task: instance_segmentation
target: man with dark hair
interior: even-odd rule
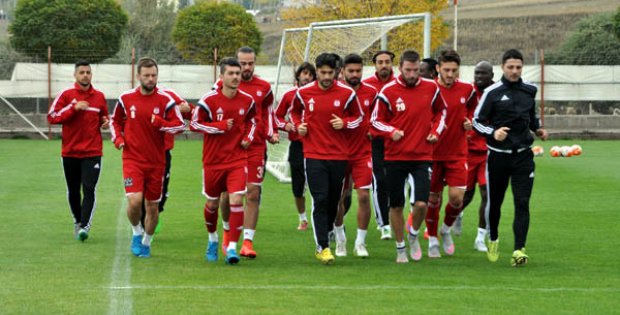
[[[440,232],[445,254],[454,255],[455,247],[451,235],[451,228],[461,211],[463,197],[467,184],[467,131],[471,130],[471,122],[468,116],[468,112],[474,109],[476,104],[475,91],[472,85],[458,80],[460,57],[455,50],[445,50],[439,55],[437,68],[439,75],[436,80],[440,90],[440,95],[447,107],[446,122],[446,129],[442,136],[433,148],[433,160],[431,184],[426,220],[429,236],[428,257],[433,258],[441,257],[437,235],[438,231],[439,214],[441,206],[444,186],[448,186],[448,201],[446,205],[444,218]]]
[[[421,61],[420,66],[420,76],[427,79],[431,79],[433,80],[437,78],[438,74],[437,67],[438,63],[435,59],[431,58],[426,58]]]
[[[337,59],[333,53],[322,53],[316,58],[317,80],[314,84],[309,84],[298,89],[291,113],[291,120],[297,132],[303,139],[307,181],[313,201],[313,227],[316,244],[316,259],[325,264],[333,264],[334,258],[329,247],[328,233],[332,228],[338,209],[338,205],[341,195],[348,156],[347,137],[345,130],[358,128],[362,120],[360,105],[354,90],[334,79],[337,66]]]
[[[486,138],[480,135],[473,130],[469,130],[467,135],[468,143],[468,162],[467,189],[464,195],[463,202],[463,210],[453,225],[453,231],[456,236],[461,234],[463,212],[473,199],[476,188],[476,183],[478,184],[480,191],[481,202],[479,207],[477,235],[474,244],[474,249],[483,252],[487,251],[485,240],[487,232],[487,224],[485,218],[485,210],[487,202],[486,177],[486,163],[487,155]],[[493,67],[488,61],[481,61],[475,66],[474,75],[474,85],[476,92],[476,103],[477,105],[485,89],[493,84]],[[468,113],[468,118],[473,119],[473,110]]]
[[[243,196],[246,192],[247,172],[247,150],[255,136],[256,126],[254,119],[255,113],[255,103],[251,96],[238,89],[242,75],[240,62],[233,58],[224,58],[220,63],[220,78],[223,88],[213,90],[207,93],[199,100],[197,108],[193,112],[192,121],[190,127],[192,131],[204,133],[203,148],[203,193],[207,199],[204,209],[205,224],[209,233],[209,240],[205,255],[206,260],[212,262],[217,261],[219,242],[217,232],[218,210],[220,196],[224,191],[228,192],[230,203],[230,224],[229,241],[225,250],[227,264],[238,264],[237,246],[244,220]]]
[[[445,106],[439,94],[439,88],[434,82],[419,78],[419,54],[412,50],[407,50],[401,55],[399,67],[400,74],[395,81],[385,86],[380,93],[371,118],[372,128],[385,136],[385,166],[388,183],[390,210],[390,217],[396,240],[397,263],[404,263],[408,262],[404,237],[403,209],[405,200],[404,191],[408,175],[413,176],[412,201],[413,220],[408,235],[411,258],[416,261],[420,260],[422,255],[418,238],[419,229],[425,217],[430,185],[430,171],[432,155],[432,144],[436,142],[445,127]]]
[[[384,139],[378,134],[372,132],[372,140],[371,144],[372,148],[373,180],[373,208],[378,227],[381,232],[381,240],[387,240],[391,239],[390,217],[388,203],[388,195],[384,164]],[[386,50],[380,50],[373,55],[372,61],[375,66],[376,71],[374,75],[363,80],[363,82],[373,86],[379,92],[387,84],[394,80],[393,67],[394,53]]]
[[[299,216],[299,223],[297,230],[307,230],[308,224],[308,220],[305,209],[305,176],[303,150],[303,145],[300,137],[294,129],[294,125],[290,121],[290,113],[298,88],[316,80],[316,70],[314,66],[308,62],[304,62],[299,66],[295,72],[295,77],[296,85],[284,93],[275,112],[274,121],[278,129],[288,133],[289,147],[288,161],[290,166],[292,191],[295,199],[295,203]]]
[[[74,237],[82,242],[88,238],[96,203],[96,189],[101,169],[102,145],[101,128],[105,129],[109,127],[108,109],[104,94],[92,86],[92,74],[89,62],[81,60],[75,63],[74,76],[76,81],[74,85],[61,91],[55,99],[50,107],[47,118],[50,124],[62,124],[62,162],[67,188],[68,201],[74,220]],[[82,199],[80,190],[84,191],[84,198]]]
[[[523,57],[517,49],[510,49],[503,54],[502,61],[503,78],[486,89],[474,114],[474,128],[487,139],[488,154],[487,163],[487,190],[489,194],[487,209],[490,231],[487,255],[491,263],[499,259],[499,236],[498,229],[503,199],[509,182],[511,183],[515,212],[513,224],[514,240],[514,250],[511,260],[511,265],[516,267],[527,263],[529,257],[525,250],[526,239],[529,227],[529,203],[533,187],[535,166],[531,146],[534,140],[532,132],[544,141],[548,136],[547,131],[540,126],[539,120],[536,116],[536,105],[535,98],[537,87],[521,78],[523,63]]]
[[[134,255],[147,258],[151,256],[151,242],[158,219],[158,205],[162,197],[162,187],[165,168],[165,133],[179,133],[183,131],[185,126],[178,108],[174,100],[169,94],[159,90],[157,86],[158,68],[156,61],[147,57],[139,59],[137,67],[137,78],[141,85],[134,89],[127,91],[120,95],[114,110],[111,122],[112,141],[118,149],[122,149],[123,175],[126,194],[128,200],[127,213],[133,232],[131,250]],[[146,214],[144,229],[140,223],[141,210],[143,199],[146,203]]]
[[[376,99],[377,93],[376,89],[370,85],[362,82],[363,60],[359,54],[350,54],[344,57],[343,75],[345,84],[354,90],[361,105],[363,115],[363,120],[359,127],[345,132],[348,141],[349,161],[345,177],[345,191],[341,200],[334,228],[336,244],[336,256],[346,256],[346,237],[343,222],[344,216],[347,210],[345,206],[345,197],[350,199],[352,188],[350,183],[354,183],[357,194],[358,200],[357,223],[358,227],[354,248],[354,255],[364,258],[369,256],[366,246],[366,238],[370,215],[370,189],[372,185],[372,169],[371,144],[369,134],[370,130],[370,115]]]

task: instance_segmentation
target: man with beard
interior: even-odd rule
[[[420,260],[422,255],[418,238],[419,230],[425,216],[430,186],[430,171],[432,155],[432,144],[436,142],[445,127],[445,105],[441,99],[438,86],[433,82],[419,77],[420,56],[416,51],[408,50],[401,55],[399,66],[400,76],[393,82],[385,86],[380,93],[371,118],[372,127],[385,137],[385,167],[388,183],[390,210],[390,217],[396,240],[396,263],[408,263],[404,235],[403,209],[405,200],[404,191],[408,175],[413,176],[413,223],[408,235],[411,258],[416,261]]]
[[[373,133],[373,138],[371,143],[372,151],[373,177],[373,206],[378,227],[381,232],[381,240],[387,240],[391,239],[390,219],[388,203],[388,196],[384,164],[384,139],[379,135]],[[363,82],[373,86],[379,93],[384,86],[394,80],[393,67],[393,62],[395,55],[391,51],[381,50],[374,54],[372,60],[376,70],[374,75],[363,80]]]
[[[91,83],[92,75],[90,64],[83,59],[75,63],[74,76],[76,80],[73,86],[66,89],[59,93],[50,107],[47,119],[50,124],[62,124],[62,162],[67,188],[68,201],[74,220],[74,237],[83,242],[88,238],[96,203],[95,191],[101,170],[102,145],[101,128],[105,129],[109,128],[109,122],[107,104],[103,93],[93,87]],[[81,198],[81,188],[84,193],[84,199]]]
[[[137,256],[147,258],[151,256],[151,242],[158,219],[158,205],[162,197],[162,189],[165,166],[165,133],[178,133],[183,131],[185,126],[178,108],[173,98],[168,94],[157,89],[158,69],[157,63],[152,58],[140,58],[137,67],[137,77],[141,86],[121,94],[113,112],[111,123],[112,140],[118,150],[122,150],[123,170],[124,185],[128,201],[127,214],[132,227],[133,234],[131,246],[132,253]],[[146,213],[144,230],[140,223],[141,210],[143,199],[146,203]]]

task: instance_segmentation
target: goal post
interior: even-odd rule
[[[302,62],[314,60],[320,53],[327,52],[335,53],[343,56],[350,53],[357,53],[368,58],[385,45],[385,39],[389,32],[411,22],[423,22],[423,57],[430,57],[431,45],[431,15],[428,11],[424,13],[368,18],[314,22],[307,27],[291,28],[283,30],[277,67],[276,80],[273,91],[277,103],[284,92],[295,85],[294,71]],[[288,149],[289,143],[285,133],[280,132],[280,143],[275,145],[268,144],[268,158],[266,169],[281,182],[290,182],[288,159]]]

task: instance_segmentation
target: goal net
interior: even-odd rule
[[[312,62],[320,53],[327,52],[335,53],[343,56],[350,53],[358,53],[368,61],[376,51],[387,48],[388,33],[408,23],[421,23],[423,28],[423,53],[425,57],[430,57],[430,40],[431,16],[429,12],[425,13],[383,17],[310,23],[309,27],[284,29],[282,37],[275,84],[273,89],[277,104],[283,93],[295,85],[294,71],[304,61]],[[276,145],[268,144],[268,155],[267,170],[282,182],[290,182],[290,173],[288,161],[288,148],[289,144],[286,133],[280,132],[280,143]]]

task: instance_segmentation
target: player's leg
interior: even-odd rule
[[[79,239],[84,240],[88,237],[88,233],[90,229],[96,206],[96,189],[102,165],[101,161],[101,157],[93,157],[89,158],[81,159],[81,179],[84,196],[82,203],[81,224],[81,228],[78,234]]]
[[[515,211],[513,224],[514,242],[514,250],[512,259],[513,266],[525,264],[529,258],[525,252],[525,248],[529,226],[530,219],[529,204],[534,182],[534,173],[535,167],[533,158],[533,154],[531,150],[527,150],[512,157],[516,160],[516,165],[511,177],[511,184]]]
[[[467,160],[458,160],[456,161],[448,161],[444,164],[445,168],[444,177],[448,187],[448,201],[446,205],[444,219],[440,232],[442,239],[444,252],[448,255],[453,255],[455,248],[451,233],[451,229],[462,210],[464,194],[467,187]]]
[[[476,176],[479,187],[481,201],[478,213],[478,221],[477,234],[474,245],[475,249],[479,251],[486,252],[488,249],[485,242],[488,231],[488,222],[485,217],[485,211],[488,200],[487,194],[486,179],[485,168],[486,170],[486,156],[483,156],[480,164],[477,168]]]
[[[132,234],[131,251],[136,256],[140,256],[142,249],[142,241],[144,233],[144,228],[140,221],[141,211],[143,205],[144,191],[144,173],[140,167],[134,163],[123,160],[123,174],[124,186],[127,199],[127,216],[132,228]]]
[[[303,160],[303,146],[300,141],[292,141],[289,146],[289,156],[288,158],[290,166],[292,191],[295,200],[295,204],[299,218],[299,224],[297,228],[299,230],[307,230],[308,222],[305,206],[305,198],[304,194],[305,188],[305,176]]]
[[[329,174],[326,161],[306,158],[305,161],[305,169],[308,186],[312,199],[313,206],[312,209],[312,222],[315,242],[316,244],[316,258],[323,263],[327,264],[332,263],[334,259],[329,248],[329,241],[328,234],[333,222],[329,222],[328,209],[329,187]]]
[[[144,173],[144,198],[146,212],[144,230],[145,230],[142,242],[142,251],[139,257],[147,258],[151,256],[151,244],[159,216],[159,203],[162,197],[162,190],[165,167],[163,165],[162,167],[158,167],[146,169]]]
[[[370,155],[368,158],[356,160],[353,167],[352,176],[357,194],[358,205],[357,218],[357,233],[354,248],[354,254],[359,257],[368,257],[368,252],[366,246],[366,238],[370,217],[370,189],[372,185],[372,161]]]
[[[346,244],[347,239],[346,238],[344,224],[344,217],[348,209],[345,207],[346,199],[351,200],[352,190],[351,165],[347,165],[347,168],[345,173],[344,186],[341,197],[338,204],[338,208],[333,228],[333,232],[336,242],[336,246],[335,255],[339,257],[343,257],[347,255]]]
[[[407,162],[385,161],[385,168],[386,176],[391,179],[387,183],[389,194],[390,217],[391,227],[393,230],[396,242],[396,263],[404,263],[408,262],[406,251],[406,247],[404,239],[404,227],[403,211],[405,199],[404,191],[408,173],[404,164]]]
[[[441,207],[443,190],[445,182],[445,174],[444,161],[434,161],[432,165],[432,169],[430,185],[430,190],[428,202],[428,208],[425,219],[429,238],[428,256],[432,258],[437,258],[441,257],[439,250],[438,230],[439,222],[439,215]]]
[[[205,225],[208,233],[208,242],[205,253],[205,259],[210,262],[218,261],[218,256],[219,238],[217,233],[218,217],[218,208],[221,203],[220,197],[226,189],[226,170],[214,170],[203,166],[203,194],[206,198],[205,207],[204,205],[203,213]]]
[[[390,216],[390,212],[388,202],[389,193],[387,188],[387,184],[384,163],[384,139],[377,138],[372,140],[372,156],[373,178],[373,198],[372,198],[375,217],[378,227],[381,231],[381,239],[386,240],[391,239]]]
[[[159,208],[158,210],[160,213],[164,211],[164,207],[166,202],[168,198],[168,189],[170,178],[171,172],[171,161],[172,157],[171,154],[171,150],[166,150],[166,157],[165,172],[163,181],[162,196],[161,200],[159,204]],[[162,224],[158,224],[158,229],[159,227]]]
[[[230,221],[229,243],[226,252],[226,262],[229,264],[234,264],[238,262],[239,258],[236,251],[238,241],[239,241],[244,222],[244,210],[243,199],[246,194],[246,184],[248,180],[248,174],[245,167],[238,167],[229,171],[226,180],[226,189],[229,193],[230,203]],[[250,253],[246,257],[255,258]]]
[[[257,159],[248,158],[247,188],[246,203],[243,224],[244,228],[243,232],[244,240],[243,245],[240,252],[241,256],[252,258],[257,256],[256,252],[253,247],[253,243],[259,214],[260,200],[262,189],[262,184],[264,177],[265,164],[264,151],[263,156]],[[232,201],[231,203],[231,212],[232,210]]]
[[[82,219],[81,218],[81,172],[80,159],[67,157],[63,157],[62,160],[63,170],[67,188],[67,198],[74,222],[74,237],[77,238],[80,229],[82,228],[81,223]]]
[[[342,199],[346,171],[349,163],[346,161],[331,160],[333,161],[327,161],[329,180],[328,187],[328,223],[334,226],[337,215],[339,210],[339,206]],[[338,255],[338,242],[341,241],[340,250],[344,249],[340,256],[346,256],[346,237],[344,234],[344,227],[341,225],[339,230],[333,229],[337,236],[337,257]]]
[[[411,215],[412,213],[412,221],[409,230],[407,234],[410,247],[410,257],[415,261],[419,261],[422,256],[421,248],[419,242],[419,232],[422,224],[426,218],[426,212],[428,208],[427,200],[429,199],[430,191],[430,179],[431,162],[418,161],[413,163],[412,167],[409,171],[413,180],[412,189],[412,197],[413,201]]]
[[[230,204],[228,192],[224,192],[220,194],[220,200],[219,204],[222,223],[223,234],[222,247],[223,252],[225,252],[228,246],[230,228],[229,224],[230,210]]]
[[[489,239],[487,255],[490,261],[495,262],[499,256],[499,233],[498,229],[501,215],[501,208],[509,182],[511,170],[509,155],[492,151],[489,151],[487,166],[487,191],[489,196],[486,212],[489,224]]]

